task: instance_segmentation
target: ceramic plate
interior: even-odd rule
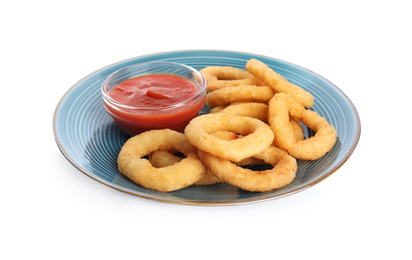
[[[354,150],[360,137],[360,121],[355,107],[346,95],[328,80],[302,67],[277,59],[246,53],[223,51],[181,51],[153,54],[125,60],[101,69],[87,76],[70,88],[60,101],[55,111],[53,122],[55,139],[59,148],[65,157],[79,170],[94,179],[106,185],[121,191],[144,198],[165,202],[196,205],[229,205],[250,203],[279,198],[299,192],[320,182],[338,169],[347,160]],[[328,120],[337,130],[338,138],[336,144],[329,153],[320,159],[312,162],[306,161],[298,161],[298,168],[295,180],[285,187],[268,192],[258,193],[245,191],[227,184],[218,184],[207,186],[195,186],[172,192],[164,193],[146,189],[135,184],[118,172],[117,167],[117,156],[123,144],[129,137],[121,131],[105,111],[103,105],[100,89],[103,82],[108,75],[121,68],[134,64],[151,61],[165,61],[181,63],[191,66],[199,70],[207,66],[231,66],[244,69],[246,62],[252,58],[258,59],[293,83],[312,93],[315,100],[312,109]],[[306,130],[307,135],[313,135],[311,131]],[[200,113],[207,113],[207,107]]]

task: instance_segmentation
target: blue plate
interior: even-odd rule
[[[318,183],[330,175],[343,165],[353,152],[360,137],[360,120],[355,107],[346,95],[328,80],[302,67],[283,61],[263,56],[246,53],[219,51],[197,50],[193,51],[181,51],[153,54],[125,60],[101,69],[85,77],[68,90],[58,104],[54,114],[53,124],[55,139],[59,148],[65,157],[79,170],[94,179],[106,185],[121,191],[144,198],[173,203],[199,205],[229,205],[250,203],[283,197],[301,191]],[[134,64],[151,61],[165,61],[181,63],[191,66],[199,70],[207,66],[231,66],[244,69],[246,62],[252,58],[259,59],[290,81],[308,91],[314,96],[315,102],[312,108],[329,121],[337,129],[338,138],[336,144],[329,153],[320,159],[312,162],[306,161],[298,161],[298,168],[295,180],[290,184],[282,188],[267,192],[259,193],[245,191],[227,184],[218,184],[207,186],[195,186],[172,192],[165,193],[146,189],[135,184],[118,172],[117,167],[117,156],[123,144],[129,137],[120,130],[104,109],[100,89],[101,85],[108,75],[121,68]],[[310,130],[306,130],[307,136],[312,134]],[[207,113],[207,107],[201,113]]]

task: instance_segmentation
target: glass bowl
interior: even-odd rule
[[[104,106],[106,111],[123,131],[132,136],[148,130],[168,128],[177,131],[182,132],[191,119],[197,116],[205,105],[206,91],[206,81],[202,74],[194,68],[179,63],[154,61],[133,65],[120,69],[109,75],[102,85],[101,91],[102,93]],[[189,81],[198,89],[197,93],[193,96],[172,105],[163,105],[150,108],[143,106],[133,106],[122,103],[110,96],[110,93],[113,88],[124,81],[147,75],[172,75],[180,77]]]

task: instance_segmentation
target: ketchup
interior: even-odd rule
[[[192,118],[196,117],[205,104],[205,97],[206,93],[199,93],[200,91],[193,83],[186,79],[178,76],[166,74],[154,74],[136,77],[126,80],[118,84],[109,92],[109,96],[115,101],[110,103],[105,101],[105,106],[107,111],[124,131],[130,135],[135,135],[142,132],[153,129],[160,129],[167,128],[178,131],[182,131]]]

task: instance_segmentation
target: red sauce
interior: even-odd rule
[[[128,134],[134,135],[147,130],[167,128],[178,131],[183,131],[188,122],[198,114],[205,104],[205,93],[199,96],[199,89],[191,82],[181,77],[173,75],[154,74],[133,78],[122,82],[117,85],[109,92],[109,96],[114,100],[124,105],[135,108],[126,108],[105,102],[106,109],[120,127]],[[182,106],[178,105],[184,101],[189,101]],[[177,108],[172,106],[177,104]]]

